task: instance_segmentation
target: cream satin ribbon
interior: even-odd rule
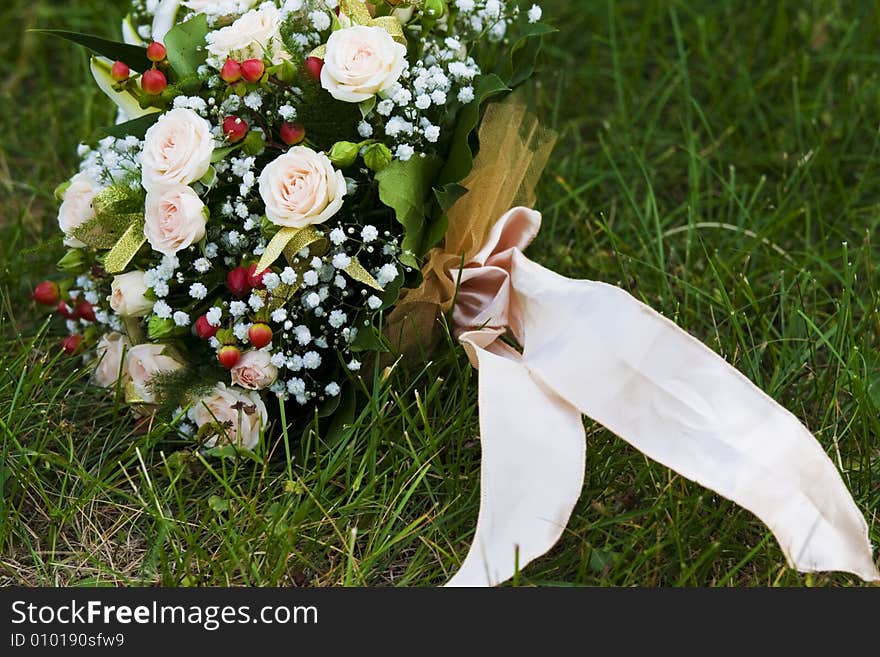
[[[473,546],[449,586],[499,585],[558,542],[582,490],[585,463],[585,434],[581,414],[596,420],[649,457],[750,510],[773,531],[790,565],[803,572],[847,571],[869,581],[880,580],[872,555],[867,525],[838,472],[817,441],[801,423],[706,346],[619,288],[596,282],[567,279],[532,262],[520,252],[536,237],[542,217],[532,210],[517,207],[497,222],[485,247],[462,270],[451,273],[461,283],[454,315],[460,338],[479,373],[479,399],[482,455],[481,504]],[[522,354],[499,339],[507,333],[522,346]]]

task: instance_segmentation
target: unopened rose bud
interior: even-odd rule
[[[312,79],[317,80],[321,79],[321,74],[324,64],[324,60],[316,57],[308,57],[303,64],[306,72]]]
[[[249,272],[247,268],[239,267],[229,272],[227,276],[227,286],[231,293],[238,298],[243,298],[251,292],[251,286],[249,282]]]
[[[239,81],[242,77],[242,67],[240,63],[232,58],[228,58],[221,70],[221,78],[229,84],[233,84]]]
[[[167,58],[167,49],[163,44],[153,41],[147,48],[147,58],[151,61],[155,63],[161,62]]]
[[[231,143],[237,143],[245,138],[249,130],[249,126],[244,120],[239,117],[233,116],[229,116],[224,119],[223,126],[224,133]]]
[[[297,123],[283,122],[279,130],[282,141],[286,144],[292,146],[299,144],[305,139],[305,128],[300,124]]]
[[[111,68],[111,76],[114,81],[121,82],[128,80],[131,74],[130,67],[121,61],[116,61]]]
[[[355,162],[359,153],[359,145],[351,142],[342,141],[334,144],[329,153],[329,158],[336,168],[343,169],[352,166]]]
[[[241,359],[241,350],[236,346],[223,346],[218,353],[218,360],[223,368],[230,370],[236,366]]]
[[[151,69],[142,74],[141,85],[144,92],[150,95],[160,95],[167,87],[167,79],[164,73],[157,69]]]
[[[252,83],[258,82],[262,77],[265,71],[265,65],[261,59],[249,59],[241,62],[241,73],[245,81]]]
[[[33,300],[42,305],[51,306],[56,306],[60,300],[60,290],[56,283],[49,281],[44,281],[37,285],[32,294]]]
[[[90,322],[96,322],[96,317],[94,308],[88,301],[82,300],[76,307],[75,312],[80,318]]]
[[[375,143],[366,147],[363,154],[364,162],[368,169],[377,173],[389,165],[393,161],[393,156],[390,150],[385,144],[379,143]]]
[[[195,323],[194,328],[196,335],[203,340],[209,340],[217,335],[219,328],[210,324],[206,315],[202,315]]]
[[[271,343],[273,338],[273,333],[270,327],[264,323],[256,323],[251,326],[248,332],[248,336],[251,343],[255,349],[262,349]]]
[[[248,282],[253,289],[262,290],[266,287],[263,281],[264,277],[270,270],[257,271],[257,264],[252,264],[248,270]]]
[[[74,334],[63,339],[61,343],[62,348],[67,354],[72,356],[77,354],[81,349],[83,340],[82,336]]]

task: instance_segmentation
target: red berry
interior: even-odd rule
[[[32,294],[33,300],[40,304],[48,306],[54,306],[58,304],[60,299],[60,293],[58,285],[50,281],[44,281],[37,285]]]
[[[241,118],[234,116],[229,116],[224,119],[223,126],[223,131],[231,143],[236,143],[244,139],[249,130],[248,124]]]
[[[150,69],[143,74],[141,81],[141,85],[144,91],[150,95],[160,95],[167,87],[167,79],[164,73],[157,69]]]
[[[238,82],[242,77],[242,67],[240,63],[232,58],[228,58],[221,70],[221,78],[226,82],[230,84]]]
[[[209,340],[217,335],[219,328],[211,325],[208,320],[206,315],[202,315],[195,323],[195,331],[198,337],[204,340]]]
[[[147,48],[147,57],[151,62],[157,63],[165,60],[167,53],[167,49],[163,44],[153,41]]]
[[[114,81],[121,82],[128,80],[131,74],[131,71],[128,65],[120,61],[116,61],[111,68],[111,76]]]
[[[65,301],[59,301],[57,308],[57,312],[61,315],[66,319],[70,320],[74,320],[78,319],[78,315],[77,315],[75,310],[70,308],[70,306]]]
[[[88,301],[82,300],[76,307],[75,312],[77,316],[89,322],[95,322],[96,320],[95,312],[93,307]]]
[[[324,60],[316,57],[308,57],[305,61],[304,65],[306,73],[315,80],[320,80],[321,74],[324,64]]]
[[[264,276],[269,273],[268,269],[258,272],[257,271],[257,264],[252,264],[248,270],[248,281],[251,288],[261,290],[266,287],[263,281]]]
[[[259,81],[262,77],[265,71],[265,66],[262,60],[258,59],[249,59],[241,62],[241,73],[245,81],[252,83]]]
[[[242,298],[248,295],[252,289],[249,280],[249,272],[247,268],[239,267],[229,272],[227,276],[227,286],[231,293],[238,298]]]
[[[61,345],[64,351],[69,355],[75,355],[80,349],[83,339],[81,335],[74,334],[63,339]]]
[[[241,358],[241,352],[239,348],[235,346],[223,346],[218,353],[218,360],[225,369],[232,369],[237,365]]]
[[[270,327],[264,323],[256,323],[251,326],[248,332],[249,339],[254,348],[261,349],[271,343],[273,337],[273,333]]]
[[[301,124],[295,123],[283,122],[280,128],[280,135],[282,140],[288,145],[292,146],[301,143],[305,137],[305,129]]]

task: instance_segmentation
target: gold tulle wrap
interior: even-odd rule
[[[490,104],[483,119],[479,134],[480,148],[471,173],[461,184],[469,191],[448,212],[449,225],[443,245],[430,251],[423,269],[423,284],[418,288],[405,291],[386,323],[386,334],[401,354],[410,355],[431,350],[441,335],[438,318],[452,309],[457,284],[449,272],[472,258],[484,244],[495,222],[512,207],[522,206],[533,207],[536,199],[535,189],[556,142],[557,133],[543,127],[529,110],[523,94],[518,92],[509,96],[502,102]]]

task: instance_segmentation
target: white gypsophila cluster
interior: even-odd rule
[[[383,303],[372,290],[346,272],[355,258],[364,263],[370,263],[369,272],[380,285],[387,286],[403,274],[404,269],[398,260],[400,251],[397,240],[387,232],[380,238],[376,227],[337,226],[330,231],[332,248],[322,256],[314,256],[306,250],[279,274],[265,281],[269,294],[282,285],[301,284],[295,296],[285,307],[275,309],[270,315],[273,331],[281,337],[268,349],[272,364],[282,373],[271,390],[282,399],[292,399],[301,405],[338,395],[341,389],[337,381],[328,381],[321,376],[323,366],[332,365],[341,358],[347,364],[356,363],[351,372],[360,368],[351,348],[361,330],[368,330],[372,323],[372,316],[382,308]]]
[[[511,8],[506,0],[454,0],[455,7],[459,10],[456,16],[456,33],[466,40],[471,40],[475,41],[484,38],[495,43],[502,41],[506,35],[510,25],[519,14],[519,7],[515,2]]]
[[[441,41],[430,40],[426,42],[423,58],[406,68],[399,82],[392,87],[377,104],[373,117],[371,135],[381,132],[387,137],[386,141],[397,159],[407,161],[417,153],[426,151],[440,140],[442,132],[441,125],[446,117],[455,107],[468,104],[474,100],[473,82],[480,73],[479,65],[467,54],[467,49],[461,41],[451,36]]]
[[[139,188],[139,182],[143,142],[136,137],[131,136],[121,139],[109,136],[98,142],[97,146],[93,147],[83,144],[78,147],[78,154],[81,159],[80,171],[85,173],[93,180],[103,187],[128,182],[135,189]]]

